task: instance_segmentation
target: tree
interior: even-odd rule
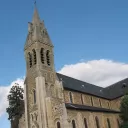
[[[128,128],[128,93],[126,93],[126,94],[122,100],[121,103],[120,111],[121,111],[120,117],[122,121],[121,128]]]
[[[15,82],[15,84],[10,90],[9,94],[7,98],[9,102],[9,106],[6,110],[9,116],[9,118],[7,118],[11,121],[11,125],[14,125],[11,127],[15,127],[19,128],[18,127],[19,120],[22,115],[24,111],[24,104],[23,95],[24,91],[23,88],[22,88],[17,84]]]

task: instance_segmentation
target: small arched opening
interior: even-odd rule
[[[73,102],[72,92],[69,92],[70,103],[74,103]]]
[[[61,128],[60,122],[57,122],[57,128]]]
[[[75,120],[72,120],[72,128],[76,128],[76,125]]]
[[[44,64],[44,49],[42,47],[40,52],[41,60],[42,64]]]
[[[31,50],[33,51],[33,59],[35,65],[37,62],[36,53],[35,49]]]
[[[99,128],[100,128],[99,120],[97,116],[95,118],[96,123],[96,127]]]
[[[107,120],[108,128],[111,128],[111,126],[109,118],[107,118]]]
[[[46,52],[47,64],[49,67],[50,65],[50,51],[48,49]]]
[[[28,56],[29,66],[31,69],[32,65],[32,56],[30,52],[29,51]]]
[[[87,121],[86,117],[85,119],[84,117],[84,127],[87,128],[88,128]]]

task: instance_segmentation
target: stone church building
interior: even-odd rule
[[[120,102],[123,96],[128,88],[128,78],[104,88],[88,83],[79,80],[57,73],[56,73],[54,65],[54,56],[53,45],[51,41],[48,33],[43,21],[41,21],[36,7],[35,7],[33,19],[31,23],[29,21],[28,33],[24,49],[25,56],[26,62],[26,78],[24,84],[25,96],[25,111],[19,121],[19,128],[118,128],[121,122],[119,116],[119,112]]]

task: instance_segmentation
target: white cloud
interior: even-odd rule
[[[116,82],[125,78],[128,77],[128,64],[119,62],[113,62],[115,61],[100,59],[102,60],[98,60],[86,61],[82,60],[78,63],[69,65],[65,65],[60,71],[57,72],[76,78],[87,82],[94,84],[104,87],[105,87]],[[8,105],[7,96],[11,87],[16,83],[23,87],[23,85],[24,79],[18,78],[20,79],[18,79],[14,81],[8,86],[0,86],[0,118],[2,114],[5,114],[6,109]]]
[[[111,60],[108,60],[102,59],[100,60],[84,61],[74,64],[68,65],[66,65],[58,72],[64,74],[68,76],[82,80],[86,82],[87,82],[103,87],[105,87],[123,79],[127,77],[128,77],[128,64],[119,62],[115,62]]]
[[[9,94],[10,88],[14,85],[16,84],[14,83],[18,83],[19,85],[19,86],[23,87],[23,85],[24,79],[18,78],[18,79],[14,81],[8,86],[1,86],[0,84],[0,118],[4,113],[5,115],[6,109],[8,106],[7,95]]]

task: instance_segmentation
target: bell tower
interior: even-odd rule
[[[64,126],[67,117],[66,114],[66,110],[64,102],[62,82],[59,81],[56,74],[54,67],[54,59],[53,46],[46,28],[45,29],[44,21],[41,21],[38,12],[36,5],[35,6],[34,13],[32,21],[28,23],[28,32],[24,50],[26,62],[26,71],[25,90],[25,116],[26,128],[56,128],[56,123],[59,122]]]
[[[54,77],[52,72],[54,72],[54,61],[53,46],[52,44],[49,36],[47,30],[44,25],[44,21],[41,21],[37,10],[36,6],[35,4],[35,8],[32,22],[30,23],[29,21],[28,26],[28,33],[24,49],[25,53],[26,63],[27,71],[27,75],[32,74],[30,73],[37,75],[42,75],[46,77]],[[47,70],[48,72],[45,71]],[[52,82],[54,82],[53,80]]]
[[[35,6],[34,13],[32,21],[28,23],[28,32],[26,41],[24,49],[26,62],[26,72],[25,89],[25,93],[26,97],[25,102],[25,110],[26,124],[26,128],[32,128],[34,127],[45,128],[47,127],[46,106],[46,101],[45,101],[48,94],[50,95],[52,94],[48,93],[46,89],[49,83],[50,84],[54,85],[55,84],[56,74],[54,70],[54,61],[53,46],[52,44],[49,36],[47,30],[44,25],[44,22],[40,20],[40,19],[36,5]]]

